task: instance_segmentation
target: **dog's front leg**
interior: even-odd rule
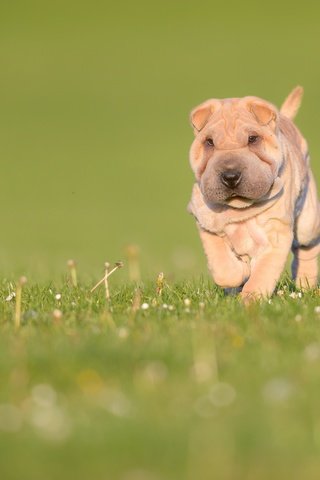
[[[234,288],[242,286],[249,276],[250,272],[250,266],[245,262],[240,260],[234,253],[224,238],[204,230],[198,226],[200,236],[208,262],[208,267],[216,284],[224,288]]]
[[[293,237],[293,233],[290,225],[280,223],[279,221],[271,220],[268,238],[268,245],[258,254],[256,258],[252,258],[251,263],[251,274],[247,282],[246,282],[240,295],[244,301],[248,301],[260,298],[271,296],[274,290],[286,263],[291,248]]]
[[[312,288],[316,287],[318,279],[318,258],[320,250],[320,240],[316,244],[310,247],[303,247],[293,248],[294,258],[292,264],[292,274],[298,288]]]

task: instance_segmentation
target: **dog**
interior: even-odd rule
[[[271,296],[284,269],[291,249],[293,253],[292,273],[298,288],[311,288],[317,285],[320,236],[320,211],[315,181],[309,165],[309,156],[307,142],[293,122],[301,103],[303,88],[298,86],[289,94],[279,111],[274,105],[260,98],[251,96],[241,98],[209,99],[192,110],[190,117],[195,136],[190,151],[190,163],[196,179],[188,209],[195,219],[211,273],[216,284],[226,289],[235,288],[242,289],[240,294],[244,301]]]

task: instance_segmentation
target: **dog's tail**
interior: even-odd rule
[[[293,89],[285,100],[281,107],[280,112],[282,114],[292,120],[294,119],[299,109],[302,100],[303,94],[303,88],[304,87],[298,86]]]

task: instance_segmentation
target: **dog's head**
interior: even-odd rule
[[[272,187],[282,165],[283,157],[278,127],[279,115],[277,108],[268,102],[256,97],[245,97],[240,99],[236,98],[219,100],[215,99],[208,100],[197,107],[191,112],[191,122],[194,129],[195,137],[190,150],[190,162],[205,200],[207,204],[222,204],[243,207],[251,204],[266,196]]]

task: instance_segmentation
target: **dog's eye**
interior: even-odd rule
[[[252,144],[256,143],[259,138],[259,136],[255,135],[250,135],[248,138],[248,143],[250,144]]]
[[[215,146],[214,145],[214,143],[212,139],[212,138],[207,138],[205,141],[205,145],[211,147]]]

